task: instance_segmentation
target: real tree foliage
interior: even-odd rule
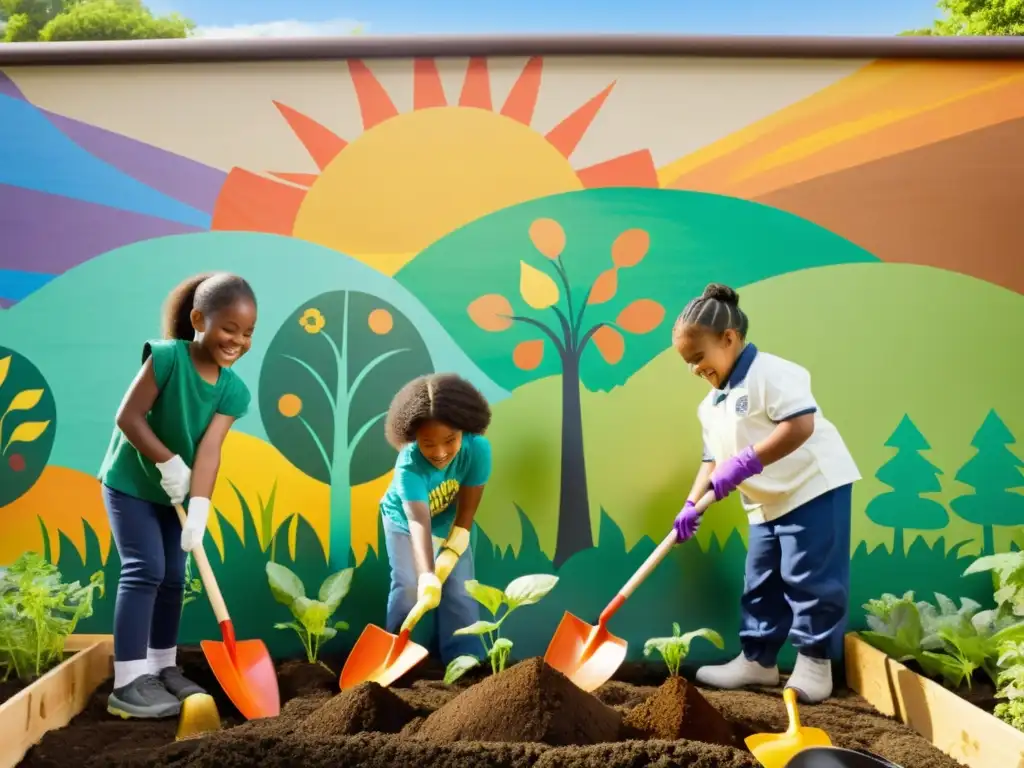
[[[139,0],[0,0],[0,20],[4,21],[3,42],[132,40],[137,39],[186,38],[195,27],[194,22],[174,13],[164,16],[156,16]]]
[[[939,0],[937,6],[943,13],[943,18],[936,20],[931,27],[904,32],[903,35],[918,36],[1019,36],[1024,35],[1024,2],[1020,0]]]

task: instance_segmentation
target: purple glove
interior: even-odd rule
[[[678,542],[682,543],[693,537],[699,526],[701,518],[701,514],[696,509],[694,502],[688,500],[681,511],[675,519],[674,526],[677,536]]]
[[[718,501],[723,499],[743,482],[749,478],[762,472],[764,468],[752,447],[748,447],[740,453],[717,466],[710,478],[710,484]]]

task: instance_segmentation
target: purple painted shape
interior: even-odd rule
[[[0,296],[0,309],[5,309],[11,306],[15,303],[14,300],[5,299]]]
[[[216,201],[227,175],[224,171],[108,130],[45,110],[41,110],[55,127],[86,151],[152,188],[206,213],[212,214]]]
[[[24,101],[24,96],[11,78],[5,74],[1,69],[0,72],[0,95],[6,96]]]
[[[92,203],[8,185],[0,185],[0,230],[3,234],[3,243],[0,247],[0,268],[58,274],[107,251],[139,241],[170,235],[199,231],[196,227]]]

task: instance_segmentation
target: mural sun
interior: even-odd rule
[[[494,108],[486,58],[470,58],[457,104],[449,103],[434,59],[416,59],[413,69],[413,112],[400,114],[382,84],[362,60],[347,61],[365,131],[350,143],[308,116],[275,101],[275,105],[319,168],[320,174],[270,172],[271,178],[238,167],[231,170],[217,201],[212,229],[256,231],[294,236],[341,251],[391,276],[424,248],[446,234],[493,211],[550,194],[608,186],[658,187],[658,176],[650,151],[641,149],[585,168],[575,169],[569,159],[596,118],[615,85],[614,81],[542,135],[531,127],[543,76],[543,58],[534,56],[526,64],[499,111]]]

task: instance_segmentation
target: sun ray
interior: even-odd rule
[[[318,174],[297,173],[283,172],[271,172],[271,175],[279,179],[298,185],[309,188],[320,178]]]
[[[363,61],[356,59],[350,59],[348,63],[350,74],[354,85],[363,123],[364,131],[368,130],[390,118],[396,117],[399,113],[384,87]]]
[[[655,188],[659,187],[658,172],[649,149],[630,153],[578,170],[577,175],[586,188],[616,187],[632,187]]]
[[[459,106],[485,109],[489,111],[493,110],[489,75],[486,57],[473,57],[469,61],[459,101]]]
[[[324,169],[338,153],[347,146],[347,142],[321,124],[309,117],[275,100],[274,105],[286,120],[294,133],[306,149],[320,170]]]
[[[590,127],[615,85],[614,81],[602,91],[565,118],[546,135],[547,140],[566,158],[570,157],[585,134]]]
[[[258,175],[239,168],[233,168],[226,178],[214,209],[211,225],[212,230],[251,231],[285,235],[292,235],[296,215],[306,195],[306,191]]]
[[[543,59],[539,56],[535,56],[529,59],[510,91],[501,110],[502,115],[528,126],[531,124],[539,95],[543,66]]]
[[[447,106],[447,101],[440,76],[436,65],[436,61],[432,58],[417,58],[414,62],[414,83],[413,90],[414,110]]]

